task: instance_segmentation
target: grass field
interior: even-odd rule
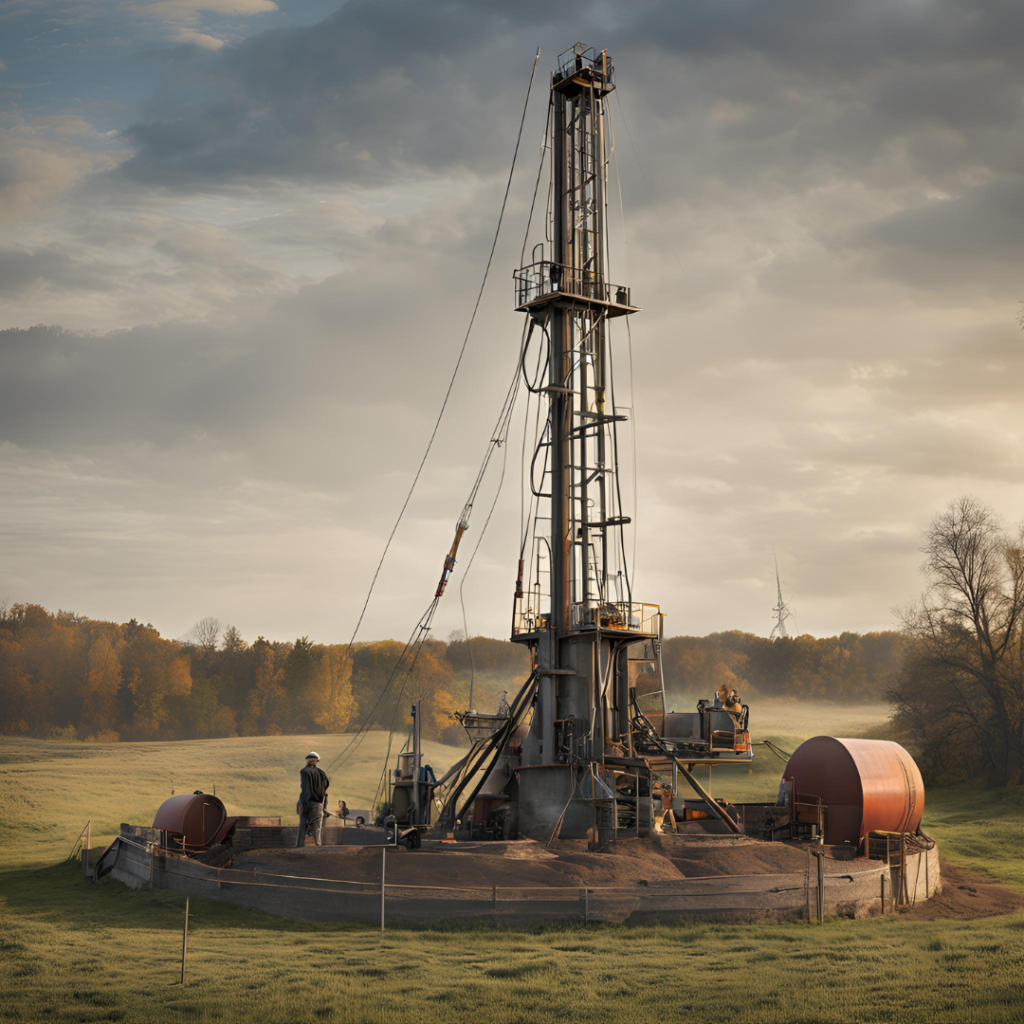
[[[289,1022],[346,1021],[556,1022],[725,1021],[759,1022],[1024,1021],[1024,913],[972,921],[830,920],[825,925],[688,923],[659,927],[565,926],[526,930],[463,927],[379,932],[359,926],[292,923],[208,900],[192,900],[187,984],[178,984],[183,899],[165,892],[133,892],[112,881],[86,885],[76,866],[57,863],[88,816],[111,834],[120,820],[148,821],[173,776],[177,792],[213,787],[236,809],[292,814],[296,766],[311,742],[328,758],[341,739],[279,737],[271,739],[106,746],[0,741],[0,1020]],[[929,792],[924,826],[941,841],[944,857],[992,874],[1023,893],[1024,808],[1017,792],[990,793]],[[841,709],[779,704],[757,708],[754,729],[789,751],[802,739],[820,732],[849,736],[882,727],[884,708]],[[715,791],[741,799],[774,794],[782,764],[760,746],[753,771],[715,772]],[[359,765],[345,774],[338,796],[370,794],[379,771],[380,737],[370,738]],[[456,752],[442,748],[427,751],[437,769]]]
[[[317,735],[172,742],[96,744],[0,738],[0,867],[51,862],[55,852],[70,846],[88,819],[93,821],[94,844],[109,842],[117,833],[121,822],[149,824],[161,802],[172,793],[217,792],[231,814],[279,814],[290,823],[296,822],[297,778],[306,753],[315,748],[325,769],[352,737]],[[368,807],[378,782],[388,741],[385,733],[370,733],[361,744],[351,764],[332,773],[331,803],[343,797],[351,808]],[[463,754],[459,749],[426,742],[425,759],[439,774]],[[393,756],[403,741],[396,736]]]

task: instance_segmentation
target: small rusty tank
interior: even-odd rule
[[[926,796],[922,778],[915,761],[901,745],[890,741],[817,736],[806,741],[797,748],[784,768],[783,779],[791,782],[798,799],[818,798],[827,809],[825,820],[825,843],[859,845],[869,833],[877,831],[912,832],[919,828]]]
[[[191,851],[203,850],[221,840],[235,820],[228,817],[223,803],[216,796],[198,792],[190,794],[183,794],[171,797],[163,802],[156,813],[152,827],[167,832],[169,845],[176,845]]]

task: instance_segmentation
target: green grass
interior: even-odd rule
[[[615,1022],[667,1021],[712,1022],[1024,1022],[1024,914],[970,921],[828,920],[825,925],[686,922],[669,926],[561,926],[527,930],[464,926],[378,931],[360,926],[294,923],[209,900],[193,899],[186,985],[178,985],[183,899],[166,892],[131,891],[110,879],[88,885],[75,865],[54,863],[90,815],[113,831],[120,819],[147,821],[168,787],[173,766],[177,791],[213,787],[238,810],[292,813],[296,767],[311,741],[327,756],[341,743],[336,738],[280,737],[271,739],[101,746],[0,742],[0,1015],[1,1021],[334,1022]],[[929,792],[924,826],[942,843],[943,855],[1024,890],[1019,854],[1024,818],[1019,793]],[[801,706],[760,708],[760,731],[788,749],[812,734],[864,732],[884,723],[884,713]],[[715,771],[716,792],[730,786],[754,798],[775,793],[782,764],[760,747],[753,770]],[[375,749],[344,777],[339,795],[373,791],[381,750]],[[446,751],[430,750],[436,768]],[[9,802],[16,796],[30,817]]]
[[[939,842],[942,856],[966,867],[989,876],[1024,894],[1024,787],[994,791],[959,789],[933,790],[926,794],[924,829]]]
[[[950,1021],[1010,1022],[1024,1020],[1024,914],[964,923],[832,920],[823,926],[690,923],[660,927],[564,926],[531,931],[467,928],[375,931],[366,927],[294,924],[207,900],[192,900],[188,970],[184,988],[178,982],[183,899],[163,892],[132,892],[109,880],[88,886],[72,864],[9,875],[0,928],[0,1020],[289,1022],[344,1021],[544,1022],[737,1021],[745,1022]]]
[[[121,822],[149,824],[161,802],[173,792],[216,791],[230,813],[280,815],[293,824],[298,793],[298,777],[306,753],[315,748],[325,768],[347,744],[350,737],[315,735],[168,742],[99,744],[0,738],[0,868],[49,862],[69,848],[87,820],[92,820],[94,845],[106,844],[118,833]],[[351,808],[368,807],[378,783],[388,738],[385,733],[368,733],[351,765],[330,772],[332,807],[343,797]],[[463,754],[462,750],[427,741],[424,758],[439,774]],[[392,758],[404,741],[396,735]]]

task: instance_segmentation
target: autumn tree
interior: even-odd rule
[[[221,640],[221,650],[229,654],[238,654],[244,652],[247,646],[239,630],[234,625],[229,625],[224,631]]]
[[[272,644],[260,636],[251,648],[254,661],[254,684],[248,695],[245,711],[242,720],[242,735],[276,735],[282,732],[281,722],[287,717],[287,697],[283,686],[284,672],[278,665],[278,653]]]
[[[15,735],[28,733],[37,721],[32,703],[31,681],[21,662],[21,647],[11,636],[0,633],[0,734]]]
[[[357,707],[352,688],[352,658],[346,647],[341,645],[333,645],[323,649],[318,663],[306,691],[305,698],[307,705],[311,710],[313,719],[318,727],[329,733],[343,733],[356,712]]]
[[[182,637],[181,642],[187,646],[191,646],[207,654],[212,653],[217,648],[221,633],[221,624],[218,618],[212,617],[204,617],[196,622],[186,634]]]
[[[131,700],[130,732],[139,738],[150,739],[161,735],[172,739],[175,733],[177,701],[188,696],[192,685],[189,660],[177,644],[162,638],[152,626],[142,626],[133,620],[124,627],[123,667]]]
[[[910,646],[904,668],[891,692],[894,726],[916,754],[927,777],[948,783],[980,778],[989,786],[1020,785],[1024,778],[1024,530],[1005,531],[992,509],[967,496],[954,502],[934,520],[925,535],[923,572],[929,584],[920,601],[902,615]]]
[[[88,652],[88,668],[81,682],[80,691],[82,702],[79,728],[83,733],[95,735],[105,734],[106,738],[117,738],[110,736],[117,731],[117,696],[122,684],[122,671],[118,650],[122,644],[120,638],[103,630],[93,639]]]
[[[455,712],[464,710],[460,703],[447,689],[438,688],[425,703],[423,723],[424,727],[424,737],[454,744],[464,742],[466,735],[461,724],[455,717]]]
[[[314,707],[309,698],[314,678],[318,670],[321,656],[321,652],[306,635],[297,639],[291,646],[283,660],[283,677],[281,682],[287,696],[288,704],[287,727],[303,731],[311,731],[314,723]]]

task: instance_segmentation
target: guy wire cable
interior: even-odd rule
[[[545,123],[545,128],[534,189],[520,256],[520,268],[524,265],[526,247],[534,213],[536,200],[547,151],[549,147],[550,115],[552,101],[549,97],[548,114]]]
[[[397,718],[407,686],[429,633],[433,616],[440,598],[435,597],[430,608],[421,623],[415,652],[403,679],[402,686],[397,697],[388,736],[388,743],[383,760],[382,771],[378,788],[384,790],[383,795],[387,796],[387,778],[388,768]],[[376,808],[378,795],[375,790],[374,809]]]
[[[417,485],[435,439],[453,389],[471,334],[490,272],[506,209],[518,155],[530,97],[540,57],[540,50],[538,46],[535,56],[522,113],[515,147],[494,236],[481,283],[462,344],[436,420],[411,485],[394,524],[372,578],[366,597],[347,647],[347,653],[351,653],[387,554]],[[366,718],[357,731],[357,736],[369,725],[370,719]],[[351,747],[351,740],[339,758]]]
[[[635,572],[638,532],[638,480],[636,411],[634,380],[633,348],[630,317],[625,317],[625,325],[627,334],[628,350],[630,405],[630,431],[632,454],[631,474],[632,478],[632,497],[633,513],[631,577],[635,576]],[[620,211],[620,221],[622,232],[623,278],[628,281],[628,238],[625,225],[624,208],[620,170],[615,140],[613,121],[609,107],[608,119],[611,148],[611,159],[614,163],[615,178]],[[629,134],[623,113],[623,124]],[[621,100],[617,98],[620,108],[622,112]],[[676,252],[677,262],[679,257]]]
[[[368,725],[372,720],[394,681],[410,649],[414,644],[423,624],[436,601],[434,600],[418,621],[390,673],[384,685],[378,693],[376,701],[349,742],[327,767],[328,771],[341,764],[343,765],[346,759],[357,751],[368,731]]]
[[[495,232],[481,283],[462,344],[439,412],[424,452],[398,516],[392,529],[371,582],[369,590],[348,646],[351,650],[363,619],[386,556],[419,480],[435,439],[453,389],[475,321],[490,272],[506,209],[517,159],[530,96],[540,56],[540,48],[538,47],[530,77],[527,94],[522,113],[516,144]]]
[[[503,449],[500,475],[495,494],[479,536],[461,577],[459,591],[465,637],[470,660],[470,670],[471,674],[468,710],[473,711],[473,694],[475,674],[472,652],[472,647],[464,598],[464,587],[470,571],[487,531],[500,496],[506,474],[508,451],[507,441],[511,423],[511,417],[519,387],[519,369],[517,365],[507,416],[504,423],[502,439],[495,443]]]

